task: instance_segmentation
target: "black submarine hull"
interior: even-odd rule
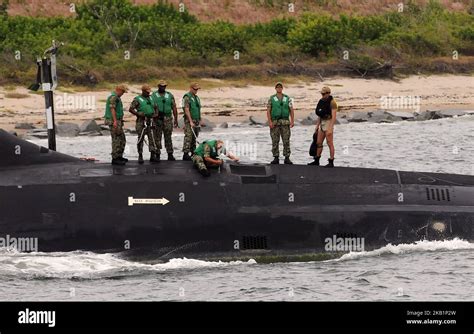
[[[329,169],[303,165],[249,165],[229,164],[211,171],[211,177],[203,178],[189,162],[181,161],[139,165],[131,161],[125,166],[86,162],[42,148],[1,131],[0,155],[6,157],[0,165],[0,236],[38,238],[38,252],[82,250],[151,254],[162,260],[179,257],[212,258],[242,258],[256,256],[319,254],[331,255],[340,251],[373,249],[389,244],[409,243],[421,240],[440,240],[456,238],[474,241],[474,176],[341,167]],[[336,241],[357,241],[363,249],[337,248]],[[23,156],[12,155],[19,144],[23,150]]]

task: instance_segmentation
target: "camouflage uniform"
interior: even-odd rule
[[[117,119],[117,128],[114,128],[112,119],[105,118],[105,124],[109,126],[112,142],[112,159],[117,159],[123,156],[124,151],[126,144],[126,138],[125,134],[123,130],[123,126],[124,124],[123,119]],[[118,96],[110,96],[110,107],[115,109],[116,107]]]
[[[280,136],[283,142],[283,154],[285,157],[289,157],[291,153],[290,146],[290,138],[291,134],[290,125],[290,120],[279,119],[273,122],[274,127],[270,129],[270,133],[272,141],[272,154],[275,158],[279,156],[279,148]]]
[[[149,151],[155,153],[159,152],[159,146],[160,144],[158,140],[157,132],[156,120],[152,118],[144,117],[137,117],[136,122],[136,129],[138,137],[137,146],[138,153],[143,153],[143,145],[146,134],[148,141]],[[139,106],[139,102],[135,99],[131,103],[131,108],[138,110]]]
[[[162,147],[162,135],[164,138],[165,146],[167,154],[173,154],[172,134],[173,130],[173,117],[171,116],[164,116],[164,118],[159,120],[159,122],[157,122],[157,133],[158,149],[158,154],[159,154]]]
[[[291,131],[290,128],[290,120],[283,119],[279,119],[272,122],[274,127],[270,129],[270,133],[272,142],[272,154],[275,158],[279,156],[279,148],[280,136],[283,142],[283,157],[289,157],[291,153],[290,144]],[[271,100],[269,100],[268,105],[271,109]],[[290,109],[292,106],[292,102],[290,99]]]
[[[196,149],[196,139],[192,131],[191,126],[186,116],[184,116],[184,136],[185,134],[183,145],[183,152],[187,154],[187,153],[192,152]],[[193,120],[194,124],[198,127],[194,127],[194,132],[196,136],[199,136],[200,127],[199,126],[199,121],[195,120]],[[188,107],[190,102],[188,97],[184,97],[183,102],[183,108]]]
[[[161,150],[162,146],[162,138],[164,137],[166,151],[168,155],[172,155],[174,151],[173,146],[172,140],[172,136],[174,125],[173,123],[174,119],[173,112],[176,105],[174,97],[171,93],[165,90],[161,94],[159,90],[152,93],[151,97],[155,102],[158,108],[159,114],[159,121],[157,121],[157,139],[159,150]],[[166,85],[165,81],[159,82]],[[166,109],[169,107],[169,110]],[[160,154],[160,151],[157,152]]]
[[[201,156],[195,155],[193,155],[192,160],[194,164],[195,167],[199,169],[197,170],[202,170],[207,169],[207,165],[206,167],[204,160]]]
[[[204,158],[197,154],[194,154],[192,158],[194,165],[199,170],[207,169],[207,167],[204,160],[205,157],[210,157],[211,155],[211,148],[209,144],[205,143],[204,146]]]

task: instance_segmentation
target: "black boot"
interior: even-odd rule
[[[139,164],[143,164],[144,163],[143,154],[141,153],[139,153],[138,162]]]
[[[310,163],[308,163],[308,165],[319,166],[320,164],[320,157],[314,157],[314,161]]]
[[[274,158],[272,162],[271,160],[271,164],[279,164],[279,157],[277,156],[275,157]]]
[[[156,163],[160,161],[157,161],[156,154],[155,152],[150,152],[150,163]]]
[[[125,161],[121,160],[118,158],[114,159],[112,159],[112,165],[123,165],[121,166],[125,165]]]
[[[159,152],[158,154],[155,154],[155,162],[158,163],[161,161]]]
[[[290,165],[294,163],[290,160],[289,156],[287,156],[286,158],[285,156],[284,163],[285,164],[290,164]]]
[[[173,155],[172,153],[168,153],[168,160],[171,161],[175,161],[176,160]]]
[[[123,157],[119,157],[119,160],[121,160],[125,162],[128,162],[129,160]]]
[[[183,156],[183,161],[190,161],[192,160],[189,154],[190,153],[184,153]]]
[[[334,159],[328,159],[328,164],[324,167],[329,168],[333,168],[334,166]]]
[[[210,172],[206,169],[201,169],[198,171],[202,174],[201,175],[205,177],[209,177],[210,176]]]

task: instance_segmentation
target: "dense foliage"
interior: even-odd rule
[[[396,56],[401,60],[412,57],[447,56],[456,50],[461,54],[474,54],[474,16],[468,13],[456,13],[447,11],[434,0],[422,7],[410,2],[405,11],[366,16],[331,16],[313,13],[307,13],[297,18],[279,18],[267,23],[240,26],[220,21],[209,23],[201,23],[193,16],[161,1],[151,6],[137,6],[126,0],[93,0],[77,6],[75,18],[60,17],[48,18],[9,16],[0,7],[0,74],[3,80],[23,82],[26,77],[34,78],[34,60],[48,47],[53,39],[66,43],[61,52],[61,70],[72,82],[86,74],[90,74],[98,80],[116,80],[125,75],[124,80],[139,81],[145,77],[157,77],[165,67],[210,67],[292,61],[296,59],[314,59],[320,62],[339,58],[344,50],[359,52],[369,49],[379,57]],[[21,60],[14,58],[17,51],[21,51]]]

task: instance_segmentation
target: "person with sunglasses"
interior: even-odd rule
[[[138,137],[137,148],[139,156],[138,161],[139,165],[144,163],[143,156],[143,146],[145,135],[148,137],[148,143],[150,154],[150,162],[155,163],[160,162],[158,154],[157,156],[158,147],[158,143],[156,129],[156,125],[159,115],[158,107],[154,102],[150,95],[152,90],[150,86],[145,84],[141,87],[142,94],[135,97],[130,106],[129,112],[136,116],[136,129]]]
[[[183,145],[183,160],[188,161],[192,160],[190,153],[193,154],[196,148],[196,139],[199,135],[199,129],[202,124],[201,115],[201,103],[200,99],[197,95],[198,91],[200,87],[198,83],[192,83],[190,87],[190,91],[186,93],[183,97],[182,104],[184,115],[183,113],[184,121],[184,133],[185,135]]]
[[[152,93],[152,97],[158,108],[160,116],[157,125],[157,133],[158,147],[157,156],[160,156],[162,137],[164,137],[165,146],[169,161],[174,161],[176,160],[173,155],[173,146],[172,139],[173,125],[176,129],[178,126],[178,118],[177,109],[174,97],[172,93],[166,90],[167,84],[166,80],[161,80],[158,85],[158,90]]]
[[[334,167],[334,158],[335,152],[333,139],[334,125],[336,121],[336,115],[338,107],[336,102],[332,96],[330,88],[326,86],[321,89],[322,96],[317,105],[315,111],[319,119],[316,122],[317,144],[316,156],[314,156],[314,161],[308,164],[309,165],[320,166],[320,159],[323,149],[323,143],[325,138],[330,151],[330,158],[328,159],[328,163],[325,167],[331,168]]]
[[[285,158],[284,161],[285,164],[293,164],[290,158],[291,151],[290,148],[290,140],[291,132],[290,128],[294,127],[294,115],[293,100],[287,95],[283,93],[283,84],[279,81],[275,86],[276,94],[272,95],[268,101],[267,108],[267,117],[270,130],[270,134],[272,142],[272,153],[274,158],[271,162],[271,164],[279,164],[279,148],[280,136],[283,142],[283,154]]]

